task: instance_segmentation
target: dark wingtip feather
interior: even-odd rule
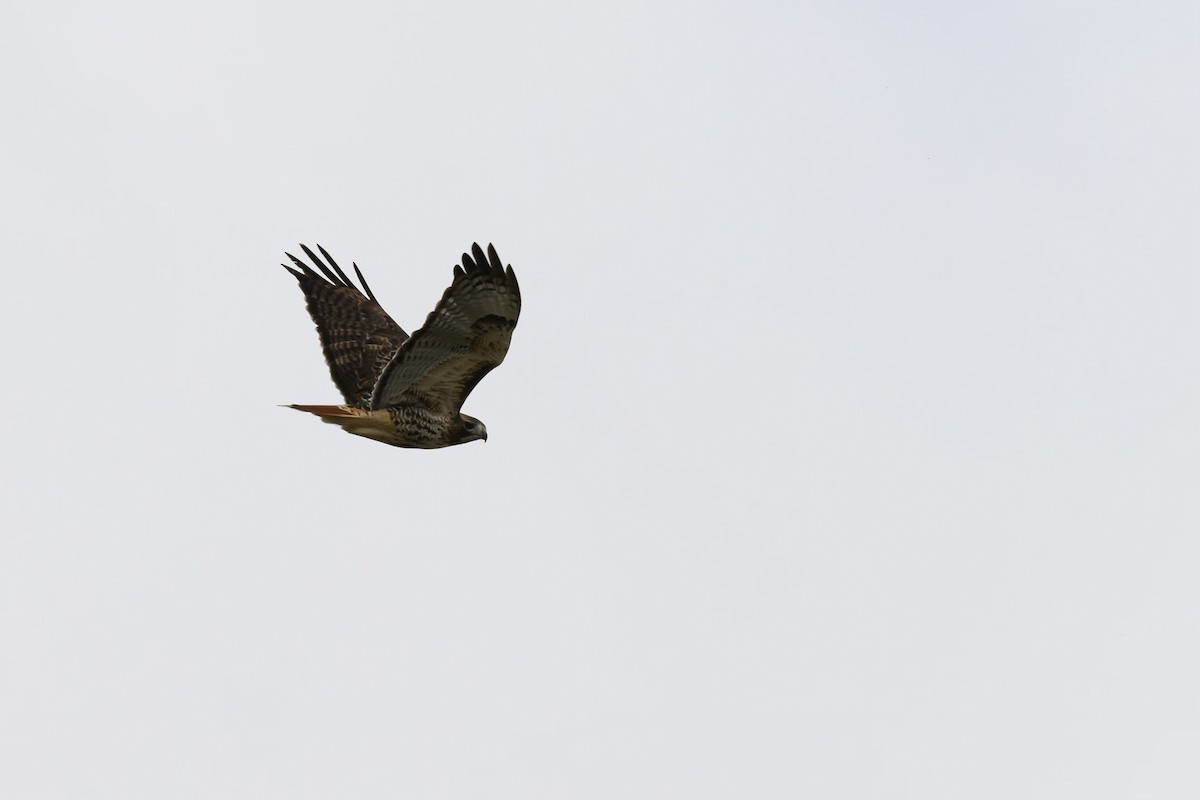
[[[473,243],[472,248],[472,252],[477,268],[483,270],[488,267],[488,263],[484,253],[478,243]]]
[[[520,298],[520,290],[516,275],[510,264],[505,270],[505,274],[509,288],[519,300]]]
[[[286,252],[284,253],[301,271],[302,275],[312,275],[314,274],[309,266],[304,262],[290,253]]]
[[[377,301],[372,291],[366,281],[365,278],[355,262],[351,263],[361,284],[365,292],[367,297],[373,301]]]
[[[503,264],[496,251],[493,244],[489,243],[487,250],[488,260],[491,267],[496,274],[501,274],[504,268]]]
[[[336,286],[345,285],[325,264],[310,248],[303,244],[300,245],[302,249],[310,259],[314,262],[330,283]]]
[[[343,284],[353,288],[353,284],[333,258],[322,246],[318,244],[317,247],[319,251],[329,263],[341,279]]]

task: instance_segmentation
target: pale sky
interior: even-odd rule
[[[17,3],[5,9],[1,53],[6,409],[0,429],[0,796],[7,798],[597,798],[947,799],[1200,797],[1200,364],[1200,245],[1200,7],[1193,2],[620,3],[556,3]],[[487,423],[490,440],[428,453],[355,438],[277,404],[338,402],[298,288],[279,263],[303,241],[361,267],[383,305],[408,331],[420,326],[471,242],[492,243],[520,277],[525,306],[507,361],[484,380],[463,409]]]

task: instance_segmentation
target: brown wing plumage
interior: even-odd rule
[[[472,254],[463,253],[462,266],[454,267],[454,280],[422,327],[406,340],[381,373],[370,402],[370,409],[378,409],[404,402],[413,402],[457,412],[469,394],[483,377],[502,362],[508,350],[512,332],[517,323],[521,305],[519,286],[511,266],[504,267],[493,246],[489,245],[486,256],[478,244],[473,244]]]
[[[283,266],[296,277],[305,296],[307,308],[316,326],[332,379],[349,405],[367,408],[380,373],[398,349],[409,337],[379,305],[357,266],[353,266],[362,288],[358,289],[326,251],[318,245],[318,249],[330,266],[326,264],[305,245],[301,245],[304,252],[320,270],[321,275],[290,253],[286,254],[297,267]]]

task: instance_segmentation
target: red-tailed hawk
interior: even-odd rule
[[[471,254],[463,253],[461,266],[455,266],[453,281],[423,326],[409,337],[380,306],[356,264],[352,265],[363,289],[359,290],[327,252],[317,245],[328,266],[304,244],[300,247],[322,273],[287,252],[296,268],[281,265],[296,277],[305,296],[308,310],[316,325],[332,378],[345,399],[345,405],[293,405],[289,407],[318,415],[323,421],[339,425],[348,432],[401,447],[439,448],[487,438],[486,426],[479,420],[461,413],[462,404],[481,379],[504,360],[521,308],[520,290],[511,265],[505,268],[491,244],[485,253],[474,243]]]

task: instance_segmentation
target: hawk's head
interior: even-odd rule
[[[487,433],[486,426],[479,420],[475,418],[464,414],[460,414],[461,427],[454,442],[458,444],[481,439],[487,441]]]

